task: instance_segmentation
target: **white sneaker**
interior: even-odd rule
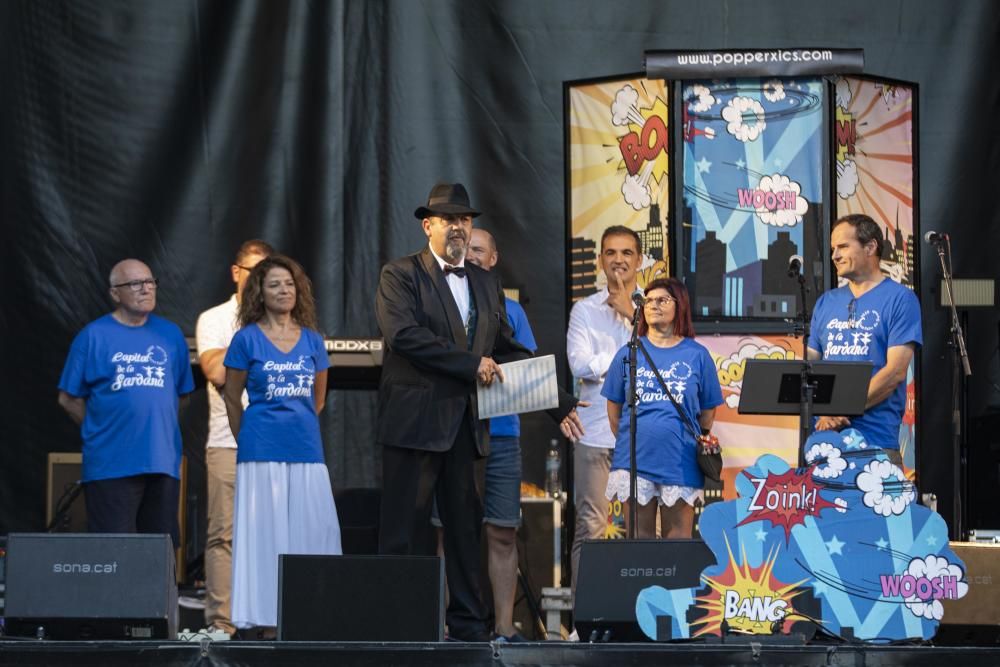
[[[567,641],[574,642],[579,642],[580,640],[577,630],[574,628],[567,638]]]
[[[200,641],[204,639],[215,641],[227,641],[231,639],[230,635],[224,631],[211,626],[193,632],[186,628],[182,631],[178,633],[177,639],[181,641]]]

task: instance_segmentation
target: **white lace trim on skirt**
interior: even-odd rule
[[[637,479],[637,495],[640,505],[646,505],[655,497],[661,505],[671,507],[681,500],[694,507],[697,501],[704,504],[704,490],[691,487],[682,486],[657,484],[639,475]],[[627,501],[630,496],[630,475],[628,470],[612,470],[609,475],[606,493],[607,500],[613,500],[617,497],[621,501]]]

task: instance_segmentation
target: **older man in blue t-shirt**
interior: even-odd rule
[[[179,534],[177,518],[179,494],[179,472],[182,446],[178,418],[179,397],[194,390],[186,340],[176,325],[151,313],[155,307],[158,283],[147,264],[128,258],[115,265],[110,274],[110,294],[116,310],[88,324],[74,339],[59,384],[59,404],[80,427],[83,443],[83,484],[89,531],[107,533],[169,533],[177,546]]]
[[[852,213],[835,221],[831,234],[832,256],[838,275],[847,284],[823,294],[817,301],[813,314],[808,349],[809,358],[839,361],[868,361],[874,363],[865,412],[861,417],[826,416],[816,419],[816,430],[839,430],[850,426],[862,432],[868,445],[898,452],[900,426],[905,405],[905,384],[909,367],[916,349],[922,342],[919,300],[911,290],[885,277],[879,266],[884,237],[878,225],[867,215]]]

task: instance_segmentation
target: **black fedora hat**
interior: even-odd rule
[[[475,218],[481,212],[471,208],[468,194],[464,186],[460,183],[437,183],[431,190],[426,204],[416,209],[415,215],[419,220],[434,215],[457,214],[465,214]]]

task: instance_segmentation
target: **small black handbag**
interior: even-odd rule
[[[696,461],[705,478],[716,483],[721,482],[721,474],[723,466],[722,451],[718,438],[710,433],[699,433],[691,419],[670,392],[657,367],[653,361],[640,338],[638,344],[649,366],[655,370],[655,375],[662,389],[676,409],[690,434],[694,437],[697,449],[696,454]]]
[[[710,433],[698,435],[698,450],[696,456],[696,460],[704,476],[716,483],[720,483],[723,464],[721,446],[717,437]]]

